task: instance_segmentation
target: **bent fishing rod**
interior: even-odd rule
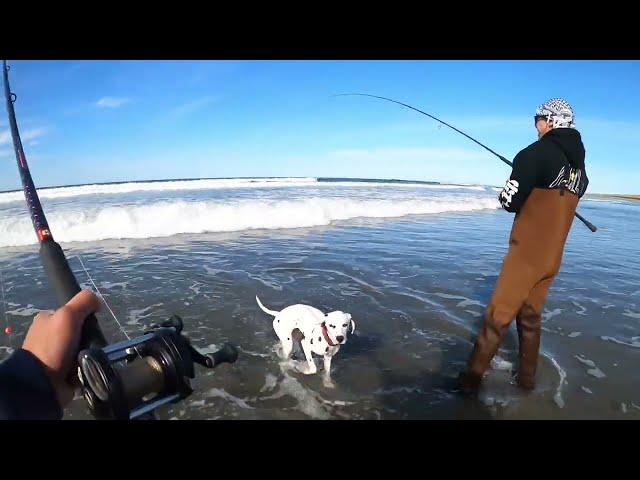
[[[159,406],[184,400],[193,392],[189,380],[195,378],[194,362],[207,368],[213,368],[222,363],[234,363],[238,355],[237,349],[228,343],[220,350],[212,354],[203,355],[194,348],[187,337],[182,334],[183,323],[180,317],[175,315],[159,325],[152,325],[144,335],[134,339],[108,345],[95,316],[91,314],[84,321],[77,358],[77,376],[73,375],[67,380],[74,386],[79,382],[84,397],[93,416],[99,419],[122,419],[151,418]],[[3,64],[4,90],[11,134],[26,201],[40,247],[39,253],[49,283],[60,306],[64,305],[81,290],[61,247],[54,239],[46,218],[27,163],[18,129],[14,107],[17,97],[10,89],[8,74],[10,68],[5,60]]]
[[[456,131],[477,144],[496,156],[502,161],[513,168],[513,163],[487,146],[455,127],[432,115],[407,104],[385,97],[370,94],[358,93],[346,93],[344,94],[337,94],[332,96],[363,96],[375,98],[391,102],[405,107],[418,112]],[[597,227],[583,217],[577,212],[575,212],[575,216],[581,221],[593,232],[597,232]]]

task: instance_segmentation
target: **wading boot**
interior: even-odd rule
[[[471,394],[477,392],[484,374],[488,368],[502,341],[506,328],[498,328],[491,322],[485,321],[477,339],[471,355],[467,363],[467,370],[461,373],[458,378],[459,386],[464,394]]]

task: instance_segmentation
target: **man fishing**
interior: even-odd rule
[[[485,314],[484,322],[464,372],[459,375],[460,386],[467,392],[473,392],[479,387],[484,374],[497,351],[512,320],[516,318],[519,341],[519,359],[516,384],[527,391],[535,388],[535,378],[540,344],[541,314],[549,289],[560,268],[564,247],[579,200],[585,193],[588,183],[585,167],[585,151],[580,134],[575,128],[573,108],[563,99],[552,99],[539,106],[535,114],[535,127],[538,133],[538,140],[518,153],[514,159],[512,174],[499,195],[499,201],[506,211],[516,213],[511,232],[508,251],[492,297]]]
[[[90,291],[81,291],[66,304],[55,312],[40,312],[35,318],[27,333],[22,348],[17,350],[0,365],[0,419],[61,419],[63,415],[62,409],[70,403],[73,398],[73,388],[66,382],[75,362],[74,356],[78,350],[83,322],[89,314],[97,312],[101,305],[100,300]]]

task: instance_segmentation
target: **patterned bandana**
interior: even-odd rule
[[[549,100],[538,107],[536,111],[536,116],[546,117],[548,121],[552,122],[553,128],[575,128],[574,117],[574,113],[572,108],[568,102],[560,98],[555,98]]]

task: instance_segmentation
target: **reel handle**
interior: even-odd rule
[[[238,357],[238,351],[231,343],[225,343],[222,349],[210,354],[203,355],[190,345],[189,346],[191,355],[194,362],[207,368],[214,368],[223,363],[234,363]]]
[[[214,368],[222,363],[233,363],[237,360],[238,356],[238,351],[233,345],[229,343],[225,343],[223,348],[212,354],[208,354],[207,357],[211,359],[212,363],[210,368]]]

